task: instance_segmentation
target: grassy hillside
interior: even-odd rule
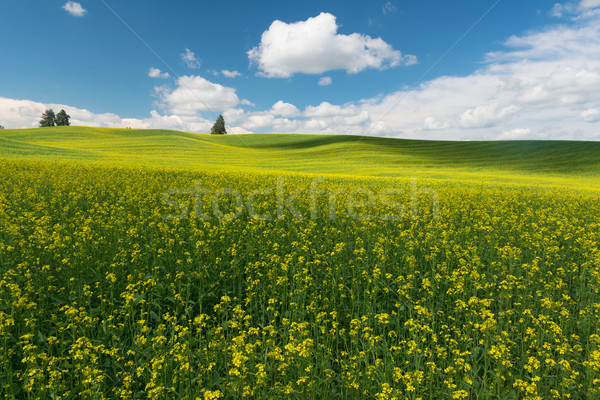
[[[595,179],[600,173],[600,142],[543,141],[493,141],[463,142],[407,140],[352,136],[326,135],[266,134],[219,136],[162,130],[142,130],[75,127],[55,127],[18,130],[4,130],[0,132],[0,157],[89,161],[166,167],[178,169],[253,169],[328,174],[374,176],[401,176],[412,175],[434,178],[490,179],[507,181],[528,179],[557,182],[572,182],[575,178],[587,186],[594,186]]]

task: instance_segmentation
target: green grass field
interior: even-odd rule
[[[112,164],[154,166],[181,169],[237,170],[248,169],[275,172],[287,171],[292,172],[362,176],[383,176],[390,177],[411,175],[443,179],[452,178],[512,181],[532,180],[537,182],[566,183],[570,180],[592,187],[600,174],[600,142],[540,141],[452,142],[388,139],[372,137],[319,135],[263,134],[218,136],[171,131],[70,127],[55,127],[42,129],[6,130],[0,132],[0,155],[6,157],[53,160],[91,161]]]
[[[0,373],[0,399],[39,399],[403,399],[595,399],[600,397],[600,184],[600,143],[540,141],[475,142],[435,142],[348,136],[292,135],[213,136],[170,131],[67,127],[0,131]],[[165,192],[190,210],[180,219],[167,218],[183,209],[165,201]],[[283,197],[294,201],[299,217],[286,206],[280,208],[279,189]],[[224,187],[237,191],[241,202],[221,191]],[[362,205],[350,200],[357,193]],[[200,195],[196,183],[207,191]]]

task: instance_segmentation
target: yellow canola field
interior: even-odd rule
[[[3,177],[0,181],[0,395],[6,399],[216,399],[220,398],[309,399],[587,399],[600,398],[600,210],[597,192],[549,185],[542,187],[417,179],[409,177],[385,178],[316,177],[291,173],[279,176],[269,172],[170,171],[158,168],[93,166],[75,162],[0,160]]]

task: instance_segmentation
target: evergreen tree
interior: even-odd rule
[[[219,115],[211,130],[211,134],[225,134],[227,133],[224,119],[222,115]]]
[[[51,127],[56,125],[56,117],[54,111],[51,109],[46,109],[42,115],[42,118],[39,123],[40,127]]]
[[[70,126],[70,120],[69,122],[70,116],[63,110],[60,111],[60,112],[56,114],[55,123],[56,121],[56,126]]]

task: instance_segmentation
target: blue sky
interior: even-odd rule
[[[179,129],[206,133],[219,113],[223,113],[232,133],[261,132],[342,133],[418,138],[457,139],[561,138],[599,140],[600,134],[600,27],[600,0],[582,0],[554,3],[538,0],[389,1],[221,2],[131,0],[127,1],[105,0],[6,0],[1,3],[0,124],[8,128],[34,127],[44,107],[65,108],[78,125]]]

